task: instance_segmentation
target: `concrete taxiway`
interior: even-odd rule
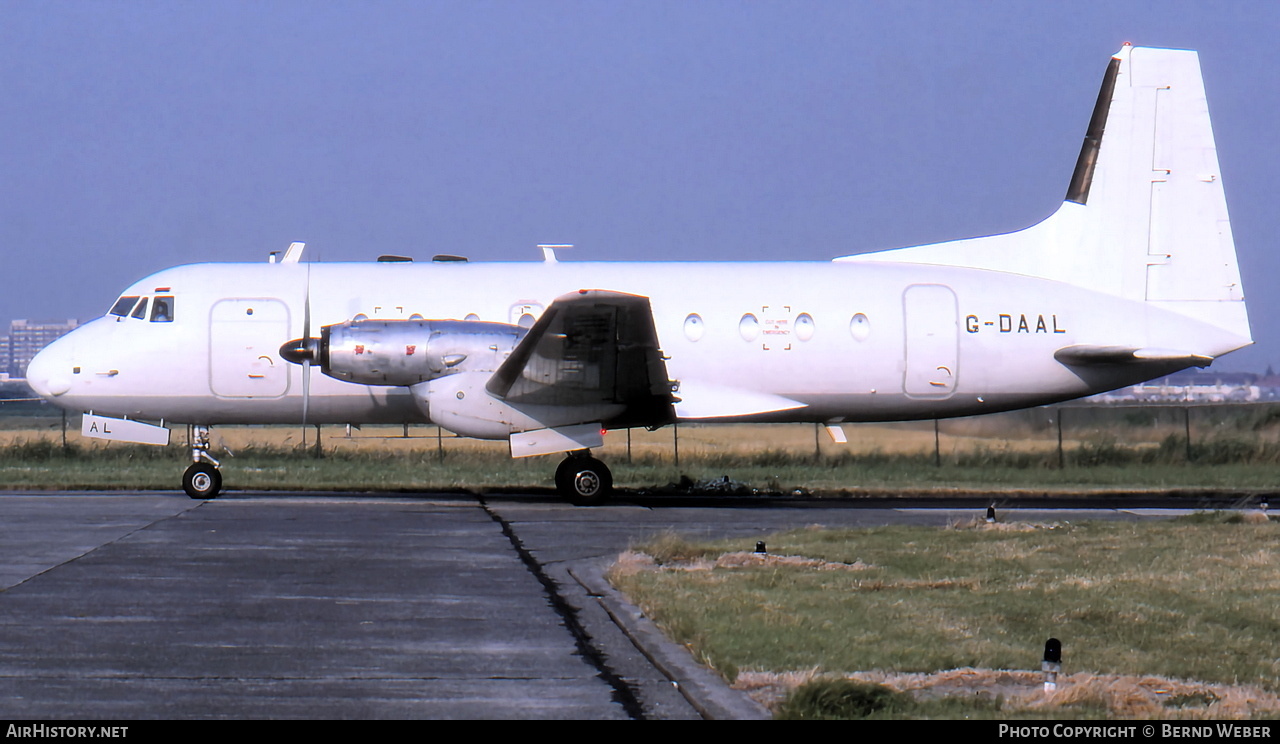
[[[804,525],[855,526],[909,522],[937,524],[975,515],[975,508],[917,509],[743,500],[574,507],[544,496],[518,496],[234,493],[205,503],[174,494],[0,493],[0,716],[12,719],[249,718],[755,718],[766,712],[692,662],[685,649],[672,645],[603,581],[603,571],[620,550],[667,529],[703,538],[742,537],[744,550],[769,533]],[[1045,518],[1138,518],[1126,511],[1054,511]]]

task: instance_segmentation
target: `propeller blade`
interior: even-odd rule
[[[304,295],[303,336],[299,350],[305,349],[305,354],[302,358],[302,434],[304,444],[306,437],[306,428],[308,420],[311,373],[311,364],[314,354],[314,347],[311,337],[310,280],[310,267],[308,263],[306,266]]]
[[[305,359],[302,364],[302,414],[303,440],[305,443],[306,429],[308,421],[311,369],[311,363],[309,359]]]

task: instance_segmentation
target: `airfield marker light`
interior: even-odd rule
[[[996,523],[996,513],[994,504],[988,506],[986,513],[985,521],[988,523]]]
[[[766,547],[766,543],[763,541],[757,541],[755,551],[753,551],[757,554],[762,554],[762,555],[767,553]]]
[[[1056,691],[1057,686],[1056,682],[1057,676],[1061,671],[1061,658],[1062,646],[1060,640],[1053,638],[1046,640],[1042,665],[1042,670],[1044,674],[1044,693],[1050,694]]]

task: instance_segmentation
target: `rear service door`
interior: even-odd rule
[[[904,383],[904,392],[911,397],[946,398],[955,392],[958,373],[958,312],[955,294],[949,287],[942,285],[914,285],[907,288],[904,294],[905,327],[906,333],[905,345],[906,353]]]

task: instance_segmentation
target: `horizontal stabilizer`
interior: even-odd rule
[[[677,396],[679,401],[674,405],[679,420],[730,418],[804,408],[805,404],[778,395],[687,381],[682,381]]]
[[[1058,350],[1054,355],[1055,359],[1064,364],[1075,366],[1150,364],[1158,363],[1162,364],[1181,363],[1185,366],[1207,367],[1213,361],[1212,357],[1179,350],[1151,348],[1139,348],[1116,346],[1071,345]]]

